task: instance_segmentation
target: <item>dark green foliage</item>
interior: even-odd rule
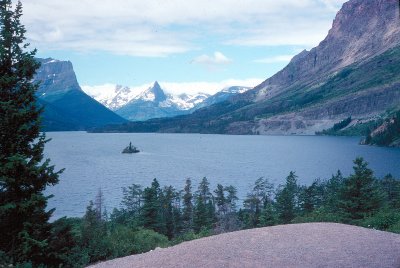
[[[104,260],[113,255],[112,254],[110,243],[106,238],[107,236],[107,227],[106,223],[102,218],[99,212],[95,207],[92,200],[87,208],[86,213],[83,219],[81,230],[81,238],[80,245],[86,254],[89,261],[91,263]]]
[[[59,261],[57,258],[63,254],[53,253],[52,245],[58,249],[64,246],[53,243],[52,236],[56,231],[67,235],[68,230],[51,230],[51,226],[48,221],[53,211],[46,211],[47,200],[51,197],[43,194],[46,187],[58,183],[58,176],[60,172],[55,172],[48,159],[43,161],[43,151],[46,140],[45,135],[40,133],[40,117],[41,111],[36,105],[35,92],[39,86],[31,83],[33,77],[39,65],[34,58],[36,50],[25,52],[28,46],[25,42],[25,29],[20,21],[22,14],[22,6],[19,1],[13,11],[11,0],[0,0],[0,117],[0,250],[9,256],[11,262],[15,264],[29,262],[36,266],[40,264],[56,265]]]
[[[377,182],[373,175],[373,171],[367,167],[368,164],[361,157],[354,160],[355,165],[353,168],[355,172],[351,176],[344,180],[344,184],[339,195],[339,207],[345,220],[349,222],[361,220],[371,215],[382,207],[384,195],[379,187]]]
[[[215,220],[215,209],[212,195],[209,188],[209,184],[208,179],[204,177],[200,183],[196,195],[194,211],[193,223],[194,231],[199,233],[203,228],[207,229],[211,229],[213,224]]]
[[[400,213],[397,212],[399,211],[393,210],[383,209],[378,212],[374,215],[366,218],[362,223],[361,225],[368,228],[372,228],[386,231],[399,232],[400,232],[400,229],[397,227],[400,227]]]
[[[389,175],[378,181],[363,159],[357,158],[354,162],[354,173],[346,178],[339,171],[327,181],[317,179],[309,186],[299,186],[294,172],[290,172],[285,184],[274,191],[274,187],[267,179],[258,178],[243,203],[243,207],[236,211],[237,196],[235,187],[218,184],[212,193],[207,178],[202,179],[194,196],[192,192],[192,181],[188,178],[183,191],[177,191],[171,186],[161,188],[156,178],[151,185],[142,192],[141,187],[134,184],[123,190],[124,196],[120,210],[115,210],[110,218],[102,217],[98,211],[100,206],[89,205],[85,217],[80,221],[69,221],[63,218],[54,230],[54,234],[60,237],[61,246],[53,246],[59,250],[58,259],[62,259],[63,264],[80,267],[96,261],[145,252],[155,248],[167,246],[211,235],[243,229],[275,225],[284,223],[327,222],[350,223],[368,227],[400,233],[400,214],[398,210],[400,199],[400,184],[398,180]],[[72,249],[62,246],[70,244]],[[0,258],[8,259],[0,254]]]
[[[381,129],[375,129],[375,131],[370,132],[365,140],[365,144],[369,144],[383,146],[400,146],[400,110],[387,118],[382,124],[378,126]]]
[[[172,186],[169,186],[164,188],[161,198],[161,203],[163,220],[165,223],[165,230],[162,234],[166,235],[170,239],[174,238],[177,234],[181,233],[182,227],[181,217],[180,212],[180,196]]]
[[[124,224],[136,226],[138,223],[139,216],[140,216],[143,203],[143,190],[141,186],[137,184],[133,184],[130,186],[122,189],[123,193],[123,197],[121,203],[121,211],[115,209],[111,215],[115,220],[112,221],[120,224]]]
[[[268,180],[261,177],[262,178],[257,179],[251,192],[247,194],[247,198],[244,201],[244,208],[246,209],[241,211],[241,216],[246,228],[252,228],[260,225],[260,217],[263,211],[272,201],[273,186]]]
[[[385,193],[386,195],[385,197],[387,205],[391,208],[398,209],[400,209],[400,180],[395,178],[390,174],[387,174],[383,179],[379,181],[381,188]]]
[[[216,215],[217,221],[214,228],[214,233],[219,233],[235,231],[240,229],[242,225],[238,218],[236,211],[236,201],[239,199],[236,195],[237,191],[234,186],[229,186],[225,187],[220,184],[218,184],[216,189],[214,190],[215,196],[214,198],[216,207]]]
[[[51,249],[47,258],[47,265],[50,267],[59,267],[63,265],[71,267],[76,264],[76,259],[72,259],[77,255],[74,249],[79,241],[74,237],[72,227],[73,229],[70,219],[62,218],[52,223],[51,236],[49,240],[49,245]]]
[[[134,253],[141,253],[149,251],[154,249],[157,247],[164,247],[168,245],[168,238],[165,236],[156,232],[149,230],[148,230],[143,229],[136,232],[134,238],[135,238],[135,242],[133,250],[134,250]]]
[[[168,238],[152,230],[140,229],[136,230],[125,226],[119,225],[112,231],[109,237],[113,257],[121,257],[133,254],[138,254],[152,250],[158,247],[164,247],[169,245]]]
[[[217,213],[218,213],[220,217],[222,217],[226,214],[228,209],[227,204],[227,200],[225,196],[225,194],[224,187],[220,184],[218,184],[217,187],[218,188],[214,191],[215,195],[215,204],[217,208]]]
[[[321,132],[316,132],[317,135],[334,135],[339,131],[348,126],[351,122],[352,121],[351,116],[339,122],[334,124],[332,128],[325,130],[324,130]]]
[[[339,203],[339,196],[342,189],[341,189],[344,185],[344,179],[340,170],[338,170],[336,175],[332,175],[331,179],[326,182],[325,184],[324,203],[323,201],[324,210],[331,213],[338,213]]]
[[[183,203],[182,220],[183,230],[184,232],[188,232],[192,230],[193,228],[193,201],[192,186],[191,181],[190,179],[186,179],[186,183],[183,192]]]
[[[282,223],[290,223],[296,216],[299,210],[299,197],[298,195],[299,191],[299,187],[297,183],[297,177],[294,172],[290,172],[289,176],[286,179],[286,185],[281,185],[276,194],[276,205],[279,221]]]
[[[322,206],[324,200],[325,192],[323,181],[322,183],[321,180],[317,179],[309,186],[303,186],[299,187],[299,206],[302,214],[306,214],[311,213],[317,208]]]
[[[143,199],[144,203],[142,209],[142,215],[143,225],[145,228],[153,230],[160,233],[166,233],[165,227],[166,228],[161,209],[161,190],[158,182],[155,178],[150,187],[144,189],[143,195]]]
[[[231,185],[226,187],[225,186],[224,190],[227,194],[226,199],[227,209],[228,213],[236,212],[237,208],[237,206],[236,202],[239,200],[237,196],[237,189],[233,186]]]

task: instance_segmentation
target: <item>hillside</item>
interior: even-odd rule
[[[399,6],[396,0],[373,0],[369,1],[349,0],[339,11],[327,36],[318,46],[308,51],[304,51],[294,57],[285,68],[253,89],[243,94],[236,95],[224,102],[201,109],[190,115],[171,119],[150,121],[103,128],[97,131],[127,131],[142,132],[146,131],[175,132],[223,133],[232,134],[311,134],[331,127],[336,123],[350,116],[356,120],[369,120],[383,114],[388,110],[400,107],[400,47]]]
[[[308,223],[306,224],[293,224],[247,230],[223,234],[183,243],[173,247],[155,250],[144,254],[134,255],[97,264],[89,267],[97,268],[106,267],[166,267],[283,267],[360,267],[367,268],[371,267],[392,268],[400,266],[400,235],[347,225],[330,223]]]

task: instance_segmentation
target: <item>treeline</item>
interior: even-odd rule
[[[348,126],[351,122],[352,120],[351,116],[339,122],[334,124],[332,128],[326,129],[327,130],[318,131],[314,134],[318,135],[337,135],[339,131],[343,129]]]
[[[400,180],[388,175],[381,179],[374,178],[373,172],[362,158],[357,158],[354,162],[354,173],[344,178],[340,171],[328,180],[316,180],[310,185],[299,185],[295,172],[290,172],[286,179],[285,183],[276,187],[266,178],[258,178],[241,205],[238,204],[237,189],[233,186],[217,185],[216,189],[211,190],[207,178],[203,178],[194,190],[191,179],[187,179],[183,189],[178,190],[171,186],[162,187],[155,178],[149,187],[143,188],[139,185],[135,184],[123,189],[123,197],[120,208],[114,210],[110,213],[105,212],[103,195],[100,190],[94,201],[90,203],[83,218],[63,218],[54,223],[60,243],[68,246],[64,248],[65,266],[80,266],[117,257],[145,252],[155,248],[169,246],[185,241],[220,233],[252,228],[292,223],[311,222],[339,222],[400,233]]]
[[[384,122],[374,129],[369,132],[364,142],[362,143],[383,146],[400,146],[400,110],[387,118]]]

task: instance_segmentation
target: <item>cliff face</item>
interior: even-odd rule
[[[245,96],[246,100],[257,101],[261,101],[276,96],[289,87],[297,84],[313,84],[324,80],[325,76],[335,72],[353,63],[362,61],[380,54],[400,44],[399,2],[396,0],[351,0],[343,5],[342,9],[339,11],[327,36],[318,46],[308,51],[304,51],[297,55],[292,60],[284,69],[265,81]]]
[[[37,94],[40,98],[45,99],[52,99],[60,97],[64,94],[69,91],[74,90],[82,91],[79,85],[71,62],[67,61],[61,61],[52,59],[36,59],[41,63],[41,67],[38,70],[35,77],[35,81],[40,81],[40,86]]]
[[[36,59],[41,63],[33,82],[39,82],[40,84],[37,94],[40,104],[45,107],[43,115],[44,130],[49,131],[80,130],[84,130],[91,127],[100,126],[108,124],[124,123],[126,121],[84,93],[81,89],[79,85],[71,62],[67,61],[60,61],[52,59]]]

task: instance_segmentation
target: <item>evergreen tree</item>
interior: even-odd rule
[[[194,225],[194,229],[197,233],[202,229],[211,229],[214,221],[215,215],[215,210],[214,206],[213,197],[210,191],[208,179],[204,177],[200,183],[198,189],[196,193],[196,204],[194,210],[194,217],[193,221]]]
[[[227,200],[225,196],[225,191],[224,187],[220,184],[218,184],[217,187],[218,188],[214,191],[215,195],[215,203],[217,207],[217,212],[219,216],[219,217],[223,217],[227,212],[228,208],[227,204]]]
[[[170,240],[176,236],[180,231],[181,227],[180,218],[180,212],[175,203],[178,194],[172,186],[167,186],[169,187],[164,187],[162,198],[162,208],[163,218],[165,222],[165,234]]]
[[[236,212],[236,202],[238,199],[236,195],[237,191],[235,187],[232,186],[224,187],[218,183],[216,191],[214,191],[215,195],[215,202],[217,209],[217,220],[216,224],[214,228],[214,233],[221,233],[235,231],[240,229],[241,225]]]
[[[354,160],[354,174],[350,175],[344,182],[344,187],[342,187],[339,197],[339,206],[346,222],[350,222],[360,220],[376,212],[382,205],[384,198],[384,194],[379,187],[372,170],[368,168],[368,164],[363,158],[359,157]]]
[[[294,172],[291,171],[289,175],[286,179],[286,184],[279,189],[276,195],[276,206],[278,214],[279,219],[281,223],[290,223],[296,216],[298,208],[298,189],[299,187],[297,183],[297,177]]]
[[[328,180],[325,187],[325,191],[323,203],[324,208],[327,212],[332,213],[338,213],[339,205],[340,193],[344,184],[344,179],[340,170],[338,170],[336,175],[333,175],[330,180]]]
[[[316,209],[322,206],[323,201],[324,197],[324,186],[319,179],[317,179],[309,186],[305,186],[299,187],[299,203],[302,214],[305,215],[311,213]]]
[[[385,192],[386,196],[386,200],[389,207],[399,209],[400,207],[400,180],[399,180],[395,178],[390,174],[388,174],[381,180],[379,182],[383,191]]]
[[[87,254],[87,263],[91,263],[104,260],[111,256],[111,250],[110,243],[107,236],[107,227],[106,222],[101,219],[99,211],[94,204],[92,200],[87,207],[86,212],[84,216],[81,231],[81,246],[83,253],[83,255]]]
[[[182,218],[183,230],[184,232],[188,232],[192,230],[193,228],[193,199],[192,188],[191,179],[189,178],[185,180],[187,181],[186,182],[183,193],[183,205]]]
[[[245,221],[246,228],[252,228],[260,225],[260,218],[262,211],[268,203],[272,202],[272,197],[273,185],[268,180],[261,177],[261,178],[257,179],[251,192],[247,194],[247,198],[244,201],[244,206],[247,210],[248,215],[244,217]]]
[[[122,188],[123,192],[123,197],[121,203],[122,208],[124,212],[127,212],[131,217],[136,216],[140,214],[140,210],[142,205],[142,199],[143,191],[141,185],[137,184],[133,184],[127,188],[125,187]]]
[[[272,226],[276,224],[277,220],[276,212],[274,208],[274,204],[272,201],[272,200],[265,203],[259,219],[259,226],[265,227],[266,226]]]
[[[237,207],[236,203],[238,200],[237,193],[237,189],[233,186],[232,185],[225,187],[225,189],[224,189],[227,193],[226,201],[228,206],[227,207],[228,213],[232,213],[236,212]]]
[[[161,209],[161,201],[163,198],[159,183],[158,183],[157,179],[154,179],[151,185],[151,187],[145,188],[143,195],[143,201],[144,203],[142,209],[142,214],[143,226],[146,228],[151,229],[162,234],[166,233],[165,228],[165,220],[163,217]]]
[[[37,107],[35,93],[39,85],[31,82],[39,65],[34,58],[36,50],[26,52],[28,44],[24,43],[26,30],[20,21],[22,14],[22,5],[19,1],[13,10],[11,0],[0,0],[0,131],[0,250],[11,257],[13,263],[31,262],[35,265],[46,264],[47,256],[51,250],[49,246],[49,240],[51,227],[48,221],[54,210],[46,211],[47,200],[51,196],[45,196],[43,192],[47,186],[57,184],[59,172],[55,172],[48,159],[42,162],[44,145],[47,141],[44,134],[40,134],[40,115],[42,111]]]

